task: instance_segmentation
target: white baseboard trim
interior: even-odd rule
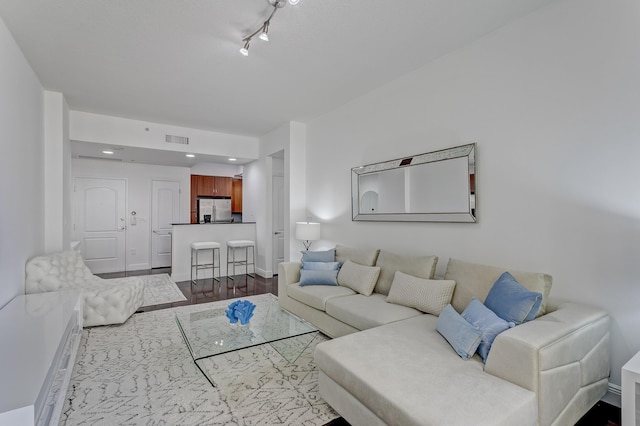
[[[182,274],[173,274],[173,273],[170,275],[173,281],[177,283],[177,282],[188,281],[192,278],[191,277],[190,275],[186,273]]]
[[[264,278],[269,278],[273,277],[273,272],[268,270],[265,270],[261,268],[256,268],[256,274]]]
[[[606,394],[600,400],[607,403],[620,408],[621,406],[621,398],[622,390],[620,385],[612,384],[614,383],[608,383],[608,390]]]
[[[147,262],[148,263],[131,264],[127,265],[127,271],[134,271],[138,270],[151,269],[151,267],[149,263]]]

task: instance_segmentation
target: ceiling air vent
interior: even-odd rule
[[[169,135],[165,135],[165,142],[170,143],[181,144],[188,145],[189,143],[189,139],[188,137]]]

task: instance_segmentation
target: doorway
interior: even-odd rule
[[[151,219],[152,223],[151,244],[151,268],[171,267],[172,236],[172,223],[180,223],[180,186],[179,182],[173,181],[168,181],[152,180],[152,206]]]
[[[85,263],[93,273],[103,273],[125,271],[126,267],[126,183],[126,179],[86,178],[78,177],[74,179],[75,219],[73,227],[74,240],[81,241],[81,252]]]
[[[278,264],[284,261],[285,244],[284,213],[284,176],[272,176],[272,209],[273,251],[273,262],[272,269],[275,276],[278,272]]]

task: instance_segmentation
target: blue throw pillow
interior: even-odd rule
[[[338,270],[340,266],[340,262],[313,262],[309,261],[303,263],[303,270]]]
[[[335,249],[330,249],[323,251],[301,251],[302,255],[302,262],[335,262]]]
[[[461,314],[464,319],[481,330],[481,341],[477,349],[478,353],[485,363],[487,358],[492,344],[497,335],[511,327],[516,325],[512,322],[508,322],[499,317],[476,298],[472,298],[472,300]]]
[[[505,272],[497,280],[489,292],[484,302],[485,306],[491,310],[501,318],[509,322],[513,322],[517,325],[534,319],[539,309],[542,302],[542,294],[537,292],[530,291],[520,284],[509,272]]]
[[[337,279],[338,270],[300,270],[300,279],[299,286],[316,285],[329,285],[338,286]]]
[[[438,318],[436,326],[436,330],[444,337],[459,355],[465,360],[471,358],[476,351],[481,340],[481,330],[468,322],[449,304],[443,309]]]

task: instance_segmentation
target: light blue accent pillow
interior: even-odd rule
[[[476,351],[481,340],[481,330],[468,322],[449,304],[443,309],[438,318],[436,326],[436,330],[445,338],[458,354],[465,360],[471,358]]]
[[[301,251],[302,255],[302,263],[309,262],[335,262],[335,249],[330,249],[325,251]]]
[[[476,298],[472,298],[472,300],[461,314],[464,319],[481,330],[481,340],[477,351],[485,363],[492,344],[497,335],[510,328],[516,325],[512,322],[508,322],[499,317]]]
[[[485,306],[491,310],[501,318],[509,322],[513,322],[517,325],[534,319],[539,309],[542,302],[542,294],[537,292],[530,291],[520,284],[509,272],[505,272],[497,280],[489,292],[484,302]]]
[[[303,263],[303,270],[338,270],[340,266],[340,262],[313,262],[309,261]]]
[[[300,279],[299,286],[316,285],[329,285],[338,286],[337,279],[338,270],[300,270]]]

